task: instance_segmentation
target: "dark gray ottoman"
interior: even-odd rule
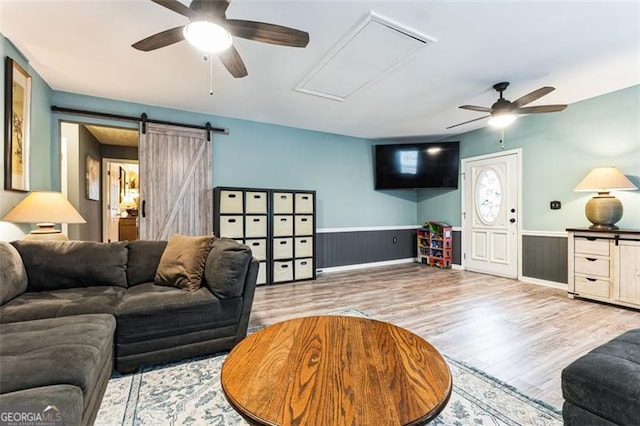
[[[640,328],[627,332],[581,357],[565,368],[562,373],[562,388],[564,400],[563,415],[565,425],[640,425]]]
[[[105,314],[91,314],[4,324],[0,324],[0,411],[37,409],[41,412],[53,405],[66,425],[91,424],[97,414],[107,383],[112,371],[113,349],[113,339],[116,323],[113,316]]]

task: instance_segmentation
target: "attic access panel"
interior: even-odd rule
[[[435,40],[402,26],[372,12],[364,22],[340,41],[302,80],[295,89],[300,92],[342,101],[363,87],[387,75],[402,64],[427,44]]]

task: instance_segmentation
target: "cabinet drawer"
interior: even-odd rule
[[[295,257],[299,258],[302,257],[313,257],[313,237],[296,237],[294,245],[295,253]]]
[[[575,292],[581,294],[597,296],[605,298],[610,298],[610,284],[609,280],[605,279],[600,279],[575,275]]]
[[[309,193],[295,193],[295,213],[313,213],[313,194]]]
[[[247,191],[245,197],[245,213],[258,213],[267,214],[267,192],[259,192]]]
[[[251,249],[253,257],[261,261],[266,260],[267,256],[267,239],[254,239],[252,240],[246,240],[245,244]]]
[[[258,274],[256,283],[257,285],[266,284],[267,282],[267,263],[265,262],[260,262],[259,265]]]
[[[245,237],[267,237],[267,216],[248,215],[245,219]]]
[[[293,258],[293,238],[273,238],[273,259],[288,259]]]
[[[243,213],[243,202],[242,191],[235,191],[221,190],[220,193],[220,213]]]
[[[597,255],[608,256],[610,255],[609,248],[609,241],[600,239],[590,240],[584,237],[575,237],[574,241],[575,251],[577,253],[593,254]]]
[[[220,237],[237,238],[243,238],[243,217],[240,215],[236,216],[220,216]]]
[[[590,257],[576,256],[575,259],[574,269],[576,273],[588,275],[595,275],[608,278],[610,272],[609,265],[609,260],[600,258]]]
[[[313,277],[313,259],[309,258],[307,259],[299,259],[295,260],[294,264],[295,272],[295,279],[298,280],[305,279],[309,279]]]
[[[282,261],[273,261],[273,281],[276,282],[293,281],[293,261],[288,261],[284,262]]]
[[[313,235],[313,215],[295,215],[295,235]]]
[[[287,216],[279,215],[273,217],[273,236],[293,236],[293,216]]]
[[[273,192],[273,212],[277,214],[280,213],[293,213],[293,193]]]

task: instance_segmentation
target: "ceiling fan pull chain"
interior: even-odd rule
[[[500,136],[500,140],[499,142],[502,150],[506,149],[505,148],[504,143],[504,128],[501,128],[500,131],[501,132]]]
[[[213,93],[213,63],[212,56],[213,55],[209,54],[209,58],[210,74],[210,88],[209,93],[212,97]]]

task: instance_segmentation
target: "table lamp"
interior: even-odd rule
[[[614,224],[622,218],[623,212],[623,205],[617,198],[610,194],[610,190],[634,190],[638,188],[615,167],[602,167],[591,170],[574,189],[574,191],[591,192],[597,192],[598,194],[588,201],[585,207],[585,212],[587,219],[593,224],[588,228],[593,229],[614,230],[619,228]]]
[[[19,203],[1,219],[4,221],[18,223],[37,223],[37,229],[32,231],[23,238],[27,240],[68,240],[67,236],[62,234],[61,230],[54,228],[54,223],[63,223],[72,224],[87,223],[84,219],[64,196],[61,192],[44,192],[32,192]]]

